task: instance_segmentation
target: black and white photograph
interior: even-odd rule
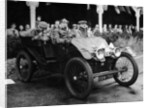
[[[98,104],[99,106],[103,103],[112,103],[135,102],[143,102],[143,41],[144,37],[143,35],[144,29],[143,24],[144,10],[144,6],[120,5],[111,5],[107,4],[103,5],[97,3],[93,4],[85,3],[71,3],[53,2],[35,1],[5,0],[6,23],[5,32],[6,50],[6,58],[5,62],[6,66],[6,107],[23,107],[68,105],[91,104]]]

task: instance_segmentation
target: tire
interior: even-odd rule
[[[92,70],[89,64],[88,63],[88,62],[81,58],[77,57],[70,59],[67,64],[65,69],[64,78],[65,76],[65,81],[67,88],[71,94],[71,95],[75,97],[75,98],[82,99],[86,98],[89,94],[92,88],[93,78],[92,74]]]
[[[33,75],[33,65],[32,60],[30,56],[27,52],[23,51],[20,51],[17,56],[16,61],[16,65],[17,73],[19,80],[23,81],[24,82],[30,82]],[[23,71],[24,73],[25,74],[22,73]],[[22,61],[22,65],[21,63]]]
[[[133,67],[133,73],[130,79],[128,80],[130,81],[125,81],[125,82],[120,80],[119,77],[122,77],[122,73],[123,75],[124,73],[128,75],[128,73],[127,72],[129,68],[125,66],[120,68],[124,69],[123,68],[126,70],[126,71],[123,72],[119,74],[120,73],[114,74],[114,78],[116,82],[122,86],[126,86],[126,87],[130,86],[135,83],[138,77],[138,75],[139,73],[137,64],[133,57],[129,54],[125,52],[122,52],[121,56],[116,60],[114,68],[116,69],[117,68],[116,65],[118,60],[122,57],[127,58],[131,63]],[[118,63],[118,65],[121,65],[121,63]]]

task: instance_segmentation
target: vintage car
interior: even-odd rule
[[[107,76],[108,75],[112,75],[117,83],[121,85],[121,86],[125,86],[127,87],[133,84],[134,84],[138,77],[138,67],[134,59],[130,54],[125,52],[120,48],[115,48],[111,42],[108,46],[108,44],[103,38],[99,37],[91,37],[83,38],[81,37],[69,39],[71,41],[67,41],[64,38],[64,42],[53,43],[51,38],[49,41],[44,41],[40,39],[34,39],[33,41],[32,37],[24,37],[20,36],[20,37],[22,44],[22,50],[18,53],[16,61],[16,65],[19,79],[23,81],[23,82],[27,82],[31,81],[33,74],[37,68],[49,67],[50,74],[61,74],[63,77],[68,90],[72,96],[79,99],[83,99],[87,97],[90,93],[93,87],[93,79],[97,77]]]

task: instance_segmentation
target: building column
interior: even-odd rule
[[[132,7],[135,12],[136,22],[136,30],[139,31],[140,29],[140,15],[141,9],[137,7]]]
[[[25,2],[27,3],[27,7],[28,5],[30,9],[30,23],[31,29],[35,28],[36,22],[36,9],[39,5],[39,3],[37,2]]]
[[[103,14],[104,10],[102,5],[97,5],[97,10],[98,16],[98,20],[100,32],[101,34],[103,31]]]
[[[136,30],[139,31],[140,29],[140,9],[136,9]]]

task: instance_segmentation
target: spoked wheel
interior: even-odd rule
[[[65,82],[67,87],[69,91],[73,96],[77,98],[82,99],[86,98],[89,94],[91,90],[92,86],[93,79],[92,74],[92,70],[89,64],[84,60],[80,58],[77,57],[72,59],[67,63],[65,71]]]
[[[134,84],[138,77],[138,68],[137,64],[134,59],[130,54],[124,52],[123,51],[121,55],[116,61],[115,66],[114,68],[119,70],[123,70],[122,71],[116,74],[114,74],[114,77],[115,81],[119,83],[120,85],[125,86],[129,86],[133,84]]]
[[[30,56],[27,52],[23,51],[21,51],[17,56],[16,62],[17,74],[19,79],[24,82],[29,82],[30,81],[33,74],[33,64]]]

